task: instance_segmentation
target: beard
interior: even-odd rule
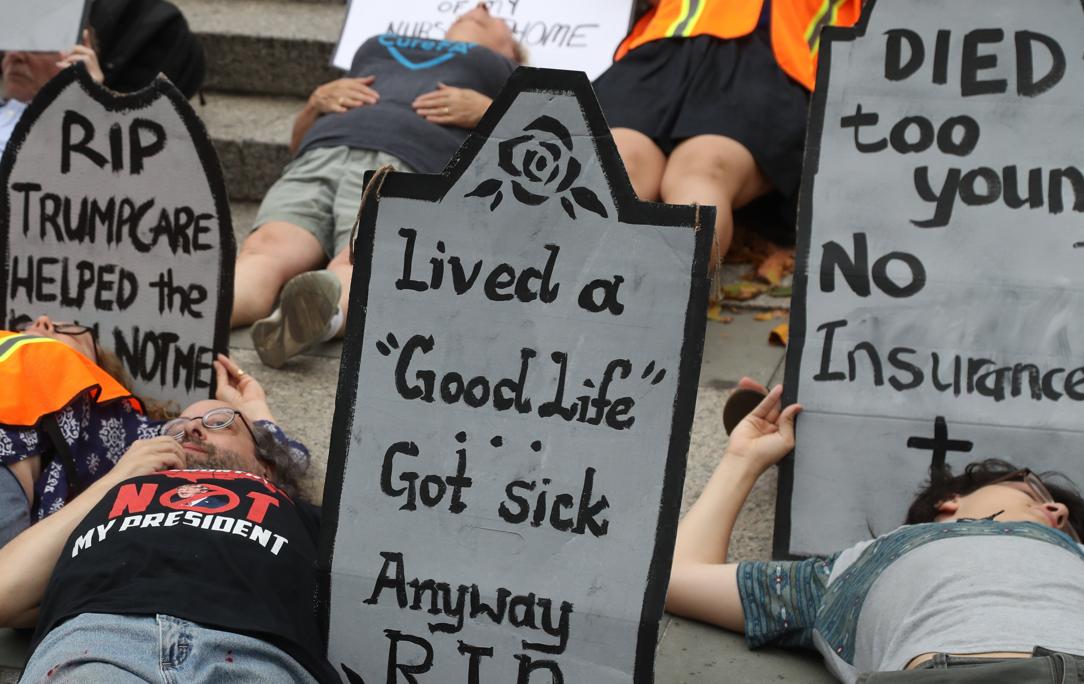
[[[205,453],[186,453],[186,467],[191,468],[217,470],[237,470],[247,472],[251,471],[250,464],[236,451],[224,448],[220,448],[210,443],[194,440],[188,440],[194,445],[203,450]]]

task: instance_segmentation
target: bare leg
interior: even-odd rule
[[[733,211],[768,192],[771,186],[758,168],[750,152],[736,140],[716,135],[701,135],[686,140],[677,146],[669,157],[661,183],[661,197],[664,202],[676,204],[693,204],[714,205],[717,209],[711,267],[720,262],[729,248],[733,232]]]
[[[273,221],[261,226],[247,237],[242,245],[236,262],[233,310],[231,320],[231,327],[247,325],[270,314],[281,289],[289,279],[301,273],[318,268],[327,260],[321,244],[311,233],[300,227],[287,222]]]
[[[660,186],[666,164],[666,158],[662,151],[649,137],[638,131],[626,128],[614,128],[612,133],[619,152],[633,187],[639,198],[646,201],[657,201],[660,196]]]

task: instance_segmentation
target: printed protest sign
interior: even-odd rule
[[[1084,5],[1078,0],[1046,0],[1024,4],[1008,0],[881,0],[867,4],[857,29],[824,31],[800,207],[800,249],[786,378],[787,398],[806,407],[798,422],[797,448],[782,472],[776,534],[777,555],[832,551],[897,527],[932,463],[963,464],[996,456],[1040,471],[1058,468],[1084,484],[1084,436],[1080,424],[1084,383],[1084,148],[1075,144],[1084,97]]]
[[[673,543],[702,350],[713,209],[643,203],[636,201],[590,86],[582,73],[518,69],[443,175],[390,174],[372,182],[361,212],[347,333],[326,484],[321,564],[330,575],[323,602],[329,607],[329,659],[348,681],[489,682],[649,682]]]
[[[578,0],[495,0],[488,3],[490,13],[506,21],[518,41],[528,50],[530,65],[558,69],[582,70],[593,80],[612,63],[613,53],[629,29],[635,0],[593,0],[589,3]],[[384,33],[393,33],[409,37],[440,40],[456,18],[478,5],[476,0],[408,0],[391,3],[374,0],[351,0],[332,64],[340,68],[349,69],[356,50],[367,38]]]
[[[81,40],[81,32],[89,5],[89,0],[35,0],[31,3],[24,0],[7,0],[0,5],[0,51],[58,51],[70,48]]]
[[[137,395],[184,404],[212,396],[213,354],[227,351],[235,249],[228,204],[218,161],[203,126],[181,93],[162,78],[138,93],[119,95],[96,85],[81,67],[66,69],[42,89],[21,118],[0,164],[0,324],[6,329],[40,315],[95,326],[100,345],[116,354],[133,378]]]

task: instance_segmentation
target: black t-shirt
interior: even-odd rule
[[[214,628],[258,637],[284,650],[323,683],[340,681],[323,654],[326,650],[318,628],[316,604],[316,565],[319,513],[315,507],[295,503],[267,480],[241,471],[171,471],[130,479],[111,490],[84,518],[67,541],[44,595],[34,644],[65,620],[87,612],[134,615],[166,614]]]
[[[438,83],[477,91],[491,98],[495,97],[516,67],[514,61],[474,43],[414,38],[385,34],[368,39],[357,50],[349,73],[351,77],[376,76],[372,86],[380,95],[380,101],[374,106],[364,105],[342,113],[320,116],[302,139],[299,156],[312,149],[339,146],[384,152],[393,155],[421,173],[436,173],[441,171],[463,142],[468,131],[462,128],[431,123],[416,113],[411,105],[418,96],[437,89]]]

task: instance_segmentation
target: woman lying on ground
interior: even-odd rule
[[[170,425],[162,407],[135,397],[126,387],[130,382],[118,358],[99,346],[90,327],[53,321],[42,315],[16,332],[0,331],[0,431],[0,547],[30,525],[55,512],[107,472],[136,440],[154,438]],[[249,431],[256,442],[267,478],[284,483],[286,492],[295,495],[297,479],[308,465],[309,453],[302,444],[290,440],[274,422],[261,385],[223,354],[214,361],[217,382],[216,401],[198,401],[180,414],[189,421],[201,419],[200,427],[207,430]],[[201,444],[199,429],[188,431],[197,436],[181,444],[190,462],[206,468],[232,468],[233,455]]]
[[[706,488],[679,526],[666,610],[744,633],[750,648],[766,645],[815,648],[840,681],[880,684],[915,682],[1035,683],[1062,682],[1061,674],[1084,671],[1084,655],[1084,551],[1079,536],[1084,526],[1084,502],[1077,491],[1001,461],[989,460],[969,465],[962,474],[931,472],[929,483],[916,497],[899,529],[831,555],[798,561],[727,563],[727,550],[735,519],[758,477],[793,449],[797,404],[783,408],[778,386],[734,429],[722,459]]]

